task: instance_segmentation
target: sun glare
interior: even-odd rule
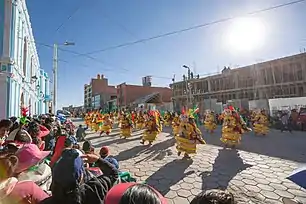
[[[225,35],[226,37],[226,41],[228,45],[228,49],[233,49],[239,51],[251,51],[257,49],[263,45],[264,43],[265,38],[266,30],[265,26],[263,22],[256,18],[240,18],[232,21]]]

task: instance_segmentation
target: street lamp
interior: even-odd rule
[[[57,96],[57,80],[58,74],[57,76],[58,68],[58,46],[74,46],[75,44],[76,43],[66,41],[62,44],[54,44],[53,64],[53,111],[55,116],[56,114]]]
[[[182,67],[188,70],[188,74],[187,78],[185,82],[186,86],[186,92],[188,92],[187,99],[187,103],[189,106],[192,102],[192,100],[191,97],[192,99],[191,92],[191,84],[189,82],[191,74],[190,67],[186,65],[183,65]]]

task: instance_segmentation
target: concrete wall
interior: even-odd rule
[[[269,102],[270,112],[272,112],[278,110],[285,110],[298,109],[301,107],[306,107],[306,97],[298,97],[294,98],[288,98],[270,99]]]
[[[269,101],[265,99],[261,100],[255,100],[249,101],[249,110],[263,109],[268,110],[269,110]]]

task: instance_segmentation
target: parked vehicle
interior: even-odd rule
[[[60,114],[65,116],[66,117],[71,117],[72,115],[69,111],[63,110],[58,110],[57,113],[57,115],[61,115]]]
[[[299,128],[299,129],[303,131],[306,130],[306,108],[300,108],[299,113],[297,119],[297,125]]]

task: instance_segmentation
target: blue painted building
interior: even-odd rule
[[[39,59],[32,31],[29,15],[27,11],[25,0],[0,0],[0,119],[12,116],[20,116],[20,106],[28,106],[30,111],[30,115],[41,114],[48,112],[48,106],[50,99],[50,94],[49,85],[50,81],[46,72],[40,68]]]

